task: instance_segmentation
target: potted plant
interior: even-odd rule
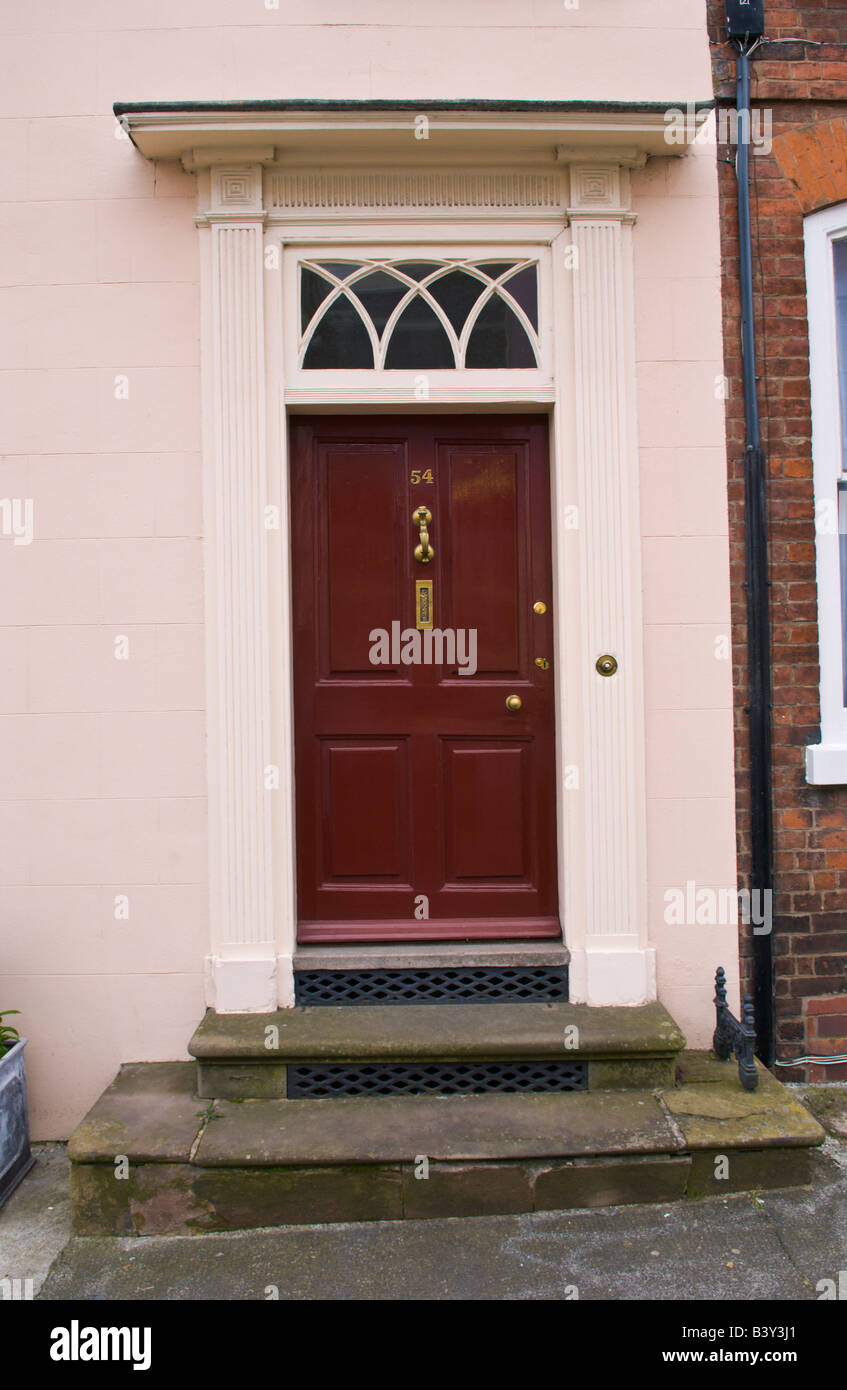
[[[35,1162],[30,1151],[24,1061],[25,1039],[21,1039],[17,1030],[4,1021],[17,1010],[0,1011],[0,1207]]]

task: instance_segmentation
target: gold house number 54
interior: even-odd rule
[[[421,482],[430,484],[434,482],[433,472],[428,468],[422,472],[419,470],[411,470],[411,485],[419,485]]]

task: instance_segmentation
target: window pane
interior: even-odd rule
[[[512,310],[499,295],[495,295],[483,308],[470,335],[466,349],[465,364],[466,368],[530,368],[536,366],[534,351],[523,327]]]
[[[461,333],[462,328],[471,309],[485,289],[485,283],[461,270],[454,270],[433,282],[427,287],[429,291],[446,313],[457,335]]]
[[[513,297],[527,315],[533,327],[538,332],[537,273],[535,266],[529,266],[520,271],[505,282],[504,287]]]
[[[419,281],[423,279],[429,274],[439,268],[439,262],[435,261],[414,262],[410,261],[408,262],[394,262],[397,268],[410,278]]]
[[[310,269],[301,268],[301,333],[305,330],[319,306],[331,291],[332,287],[330,283]]]
[[[350,261],[338,260],[300,264],[300,332],[304,337],[311,322],[318,325],[305,345],[304,369],[373,369],[381,357],[387,370],[479,368],[536,368],[534,340],[538,322],[538,267],[514,261],[486,261],[470,264],[453,260]],[[474,323],[463,362],[457,360],[450,333],[460,338],[470,319]],[[491,292],[491,278],[508,277],[501,293],[486,301],[478,319],[474,319],[482,299]],[[403,305],[402,312],[386,343],[386,327]],[[426,290],[415,291],[424,278],[429,282]]]
[[[833,256],[836,302],[838,368],[841,426],[842,471],[847,472],[847,240],[833,241]]]
[[[514,262],[484,262],[477,263],[479,269],[493,279],[498,278],[514,265]]]
[[[328,271],[338,279],[343,280],[356,271],[362,268],[362,263],[352,262],[328,262],[324,263],[320,263],[320,267]]]
[[[432,369],[453,368],[455,364],[453,351],[444,328],[431,307],[417,295],[402,313],[390,338],[385,364],[387,369]]]
[[[303,363],[304,369],[372,369],[374,365],[373,353],[370,339],[359,314],[347,296],[342,294],[330,307],[315,329]]]
[[[363,304],[380,336],[391,314],[405,294],[411,292],[409,287],[381,269],[357,281],[351,288]]]

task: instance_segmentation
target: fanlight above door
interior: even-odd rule
[[[432,370],[460,368],[529,369],[539,366],[538,319],[538,263],[525,260],[404,260],[381,261],[341,260],[300,262],[299,272],[300,310],[300,366],[305,370],[347,369]]]

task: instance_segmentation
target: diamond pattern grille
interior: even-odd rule
[[[299,971],[295,973],[295,1002],[299,1005],[359,1005],[428,1003],[433,1004],[468,1003],[568,1001],[568,974],[566,966],[559,967],[407,969]]]
[[[337,1096],[390,1095],[434,1093],[445,1095],[508,1092],[525,1093],[587,1091],[587,1063],[541,1060],[467,1063],[383,1063],[314,1065],[310,1064],[288,1064],[288,1098],[325,1098]]]

